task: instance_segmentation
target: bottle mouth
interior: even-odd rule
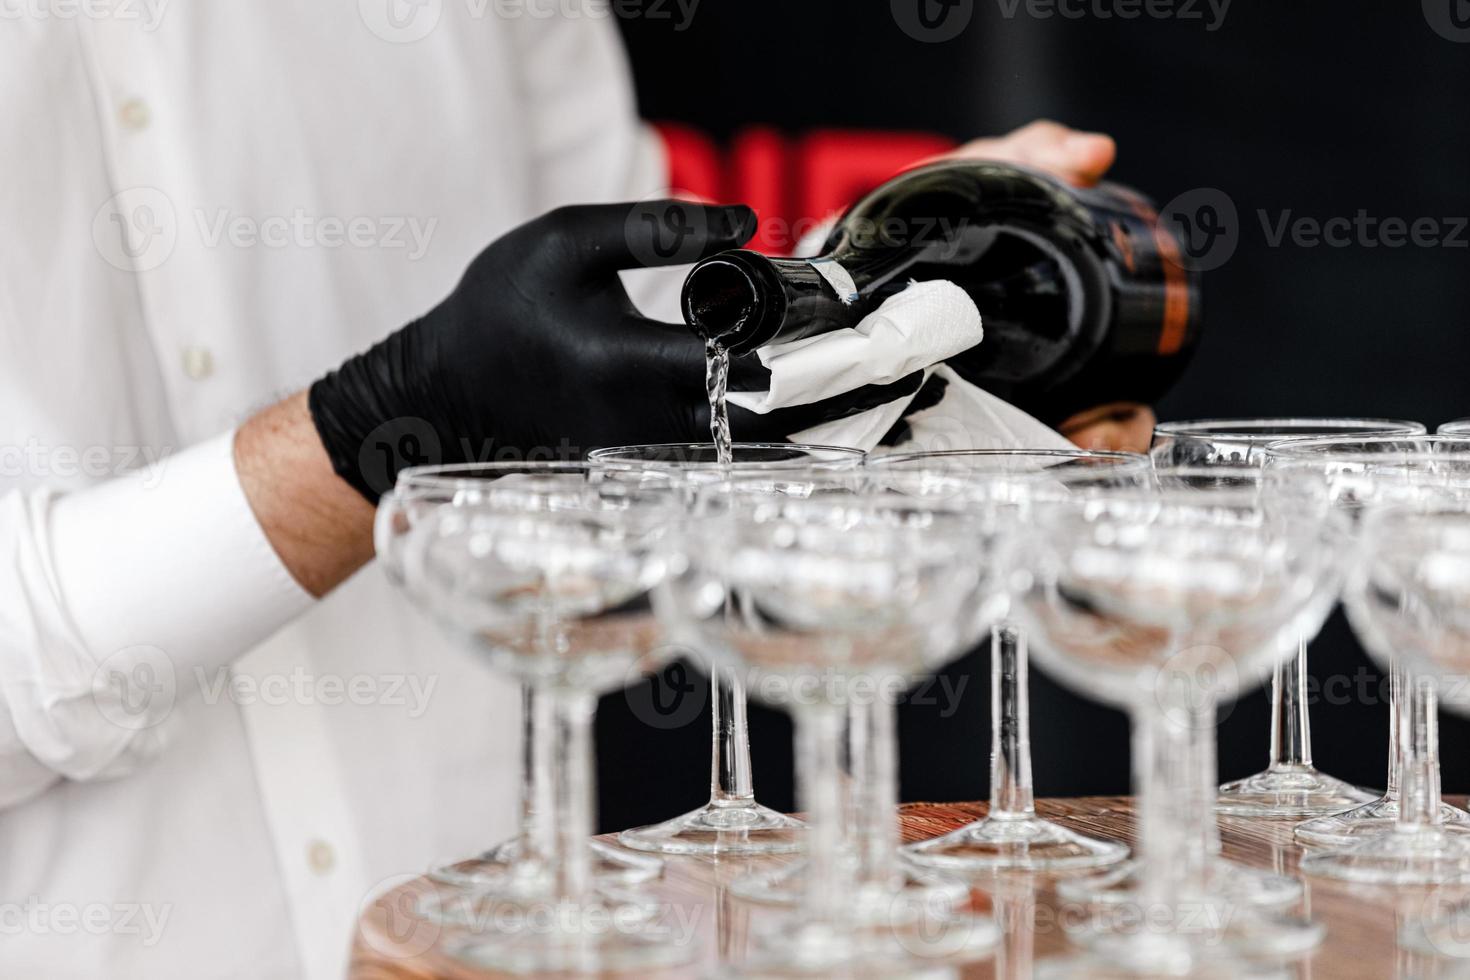
[[[760,343],[758,334],[767,312],[767,297],[779,294],[779,288],[774,294],[768,281],[770,273],[762,256],[737,250],[721,254],[699,263],[690,273],[683,287],[682,304],[685,317],[696,334],[708,343],[716,343],[732,353],[743,353]]]

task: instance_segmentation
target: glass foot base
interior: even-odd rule
[[[1308,853],[1301,859],[1301,870],[1307,874],[1326,876],[1359,883],[1394,885],[1426,885],[1470,882],[1470,828],[1426,826],[1412,829],[1400,828],[1364,838],[1349,846]]]
[[[582,906],[563,902],[530,907],[483,901],[475,911],[479,928],[470,929],[473,935],[447,946],[451,956],[482,969],[512,973],[589,973],[673,968],[690,962],[700,952],[698,938],[691,929],[681,929],[673,917],[654,903],[597,900]]]
[[[662,823],[625,831],[617,838],[624,847],[663,854],[712,856],[717,854],[748,855],[793,853],[800,850],[805,827],[802,822],[756,803],[740,804],[714,803]]]
[[[899,919],[914,921],[926,917],[933,919],[961,913],[970,904],[971,894],[968,884],[921,872],[898,869],[888,882],[871,882],[853,889],[849,914],[852,921],[861,924],[883,924]],[[731,893],[742,900],[769,905],[791,906],[798,903],[806,887],[807,863],[802,861],[773,872],[748,875],[736,879],[730,886]]]
[[[510,899],[544,897],[551,894],[552,884],[549,870],[544,865],[522,860],[523,846],[519,839],[513,839],[485,852],[476,858],[435,868],[426,875],[431,881],[453,887]],[[590,845],[594,861],[593,872],[598,884],[626,886],[640,884],[656,878],[662,873],[663,863],[656,858],[630,853],[594,840]]]
[[[1377,794],[1322,773],[1309,766],[1282,766],[1219,787],[1216,811],[1224,815],[1270,819],[1304,819],[1343,811],[1372,801]]]
[[[1252,911],[1207,899],[1180,900],[1172,909],[1150,908],[1147,927],[1141,927],[1138,910],[1112,906],[1067,929],[1070,937],[1086,948],[1086,954],[1075,959],[1069,970],[1087,966],[1087,973],[1058,973],[1067,976],[1176,977],[1279,976],[1279,965],[1260,962],[1264,958],[1277,960],[1305,955],[1321,943],[1326,928],[1302,918]]]
[[[1210,860],[1204,874],[1204,887],[1208,900],[1225,907],[1268,908],[1292,905],[1302,898],[1303,886],[1298,879],[1253,868],[1217,857]],[[1057,889],[1061,896],[1072,901],[1105,906],[1137,905],[1140,901],[1140,867],[1137,861],[1131,861],[1102,875],[1060,882]]]
[[[1126,951],[1115,959],[1103,951],[1093,950],[1045,960],[1036,965],[1034,975],[1037,980],[1148,980],[1167,977],[1171,980],[1291,980],[1295,973],[1279,966],[1255,963],[1224,950],[1216,949],[1206,957],[1192,953],[1187,949],[1171,951],[1149,949],[1130,954]]]
[[[1293,828],[1296,838],[1306,844],[1321,846],[1349,846],[1367,838],[1390,832],[1395,828],[1399,813],[1398,799],[1385,796],[1347,811],[1306,821]],[[1442,825],[1470,827],[1470,813],[1447,804],[1440,803],[1440,817]]]
[[[1127,846],[1116,842],[1091,838],[1031,815],[1017,814],[985,818],[940,837],[906,846],[902,851],[907,862],[925,869],[963,875],[1009,870],[1056,871],[1104,867],[1122,861],[1129,854]]]
[[[990,918],[962,913],[909,923],[900,919],[882,926],[845,924],[840,927],[797,923],[779,926],[753,937],[751,954],[737,975],[744,977],[791,976],[834,978],[955,977],[954,966],[988,957],[1001,937],[998,929]]]
[[[1409,920],[1400,928],[1398,941],[1403,948],[1428,955],[1453,961],[1456,968],[1455,977],[1470,976],[1470,901],[1463,899],[1448,903],[1439,910],[1426,909],[1426,914]]]

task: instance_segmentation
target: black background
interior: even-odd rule
[[[1082,17],[1039,17],[1001,0],[959,0],[950,16],[973,12],[964,33],[944,44],[916,41],[901,30],[888,0],[703,0],[685,31],[675,18],[621,17],[645,118],[689,123],[722,140],[749,124],[769,124],[793,135],[818,127],[927,130],[962,139],[997,134],[1041,116],[1114,135],[1121,151],[1113,176],[1163,202],[1199,187],[1222,190],[1238,209],[1237,251],[1205,278],[1206,334],[1199,354],[1178,388],[1158,407],[1160,418],[1306,414],[1388,416],[1437,423],[1470,413],[1464,370],[1470,363],[1470,249],[1463,229],[1457,246],[1271,246],[1258,216],[1332,217],[1433,218],[1447,234],[1451,219],[1470,215],[1470,115],[1463,107],[1470,76],[1470,47],[1430,27],[1465,0],[1397,0],[1393,3],[1235,0],[1215,31],[1208,6],[1194,6],[1202,18],[1107,18],[1119,0],[1067,4]],[[708,713],[668,729],[649,725],[628,704],[647,688],[606,698],[599,726],[602,826],[612,829],[666,817],[703,802],[707,794]],[[904,799],[982,799],[987,791],[988,659],[975,653],[949,668],[950,685],[965,684],[957,703],[907,704],[901,711]],[[1383,785],[1388,709],[1379,694],[1378,673],[1337,615],[1312,647],[1312,671],[1325,690],[1313,707],[1315,755],[1322,769],[1368,785]],[[1127,727],[1122,716],[1061,690],[1034,671],[1032,717],[1037,789],[1044,796],[1127,791]],[[1260,770],[1266,761],[1268,718],[1263,692],[1222,708],[1221,777]],[[759,796],[774,807],[791,808],[789,725],[781,715],[754,708],[752,722]],[[1448,717],[1442,728],[1448,792],[1470,786],[1461,764],[1470,726]]]

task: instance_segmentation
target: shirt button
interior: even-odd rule
[[[212,353],[208,349],[200,347],[188,347],[183,352],[183,369],[186,376],[195,381],[201,381],[211,376],[214,370],[214,363]]]
[[[123,126],[134,131],[141,131],[149,125],[151,118],[151,113],[146,102],[137,98],[131,98],[122,103],[119,109],[119,117]]]
[[[327,842],[320,840],[314,840],[309,844],[307,856],[309,866],[313,872],[323,876],[328,873],[335,867],[335,854],[333,849]]]

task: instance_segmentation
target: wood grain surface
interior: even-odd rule
[[[1356,978],[1470,978],[1470,962],[1403,949],[1397,940],[1401,924],[1470,897],[1470,888],[1378,888],[1307,877],[1304,902],[1293,910],[1325,925],[1327,938],[1311,955],[1280,964],[1286,975],[1341,980]],[[746,873],[778,866],[782,858],[720,860],[669,858],[663,876],[650,887],[689,929],[698,954],[691,964],[673,972],[639,971],[639,978],[707,976],[718,963],[740,963],[753,925],[781,912],[741,901],[728,894],[728,883]],[[416,878],[370,902],[355,933],[349,976],[354,980],[467,980],[495,976],[464,964],[447,952],[463,935],[425,921],[414,912],[423,897],[435,894],[434,884]],[[993,913],[1004,934],[992,957],[957,970],[965,978],[1026,978],[1042,961],[1074,952],[1063,927],[1073,910],[1055,894],[1056,877],[1012,874],[987,877],[975,883],[975,906]],[[1225,858],[1296,877],[1302,849],[1292,841],[1291,822],[1220,818]],[[1038,801],[1039,813],[1080,831],[1133,844],[1133,806],[1126,797]],[[943,834],[984,814],[984,804],[909,804],[902,808],[903,837],[911,842]],[[1470,934],[1458,937],[1470,957]]]

